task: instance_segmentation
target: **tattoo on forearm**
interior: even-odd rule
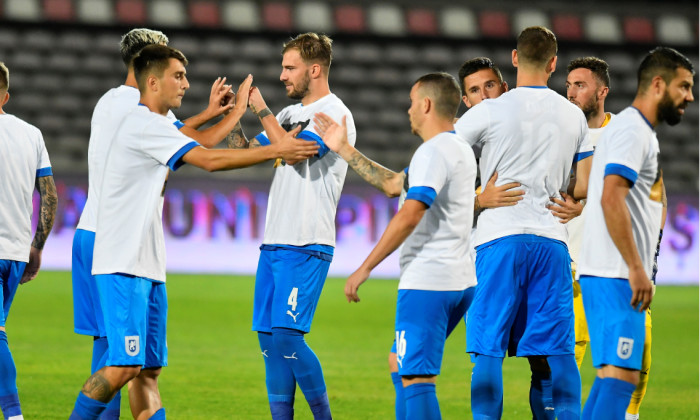
[[[46,240],[51,230],[54,223],[58,199],[55,184],[52,176],[39,177],[36,181],[36,187],[40,194],[40,207],[39,218],[32,246],[40,250],[43,249]]]
[[[260,120],[261,120],[269,115],[272,115],[272,113],[268,107],[265,107],[265,108],[258,112],[255,112]]]
[[[374,162],[358,151],[354,151],[348,161],[349,166],[366,181],[376,188],[382,191],[385,191],[384,183],[394,177],[395,173]]]
[[[227,135],[226,139],[227,147],[231,149],[241,149],[249,147],[249,142],[244,133],[243,132],[240,122],[234,127],[234,129]]]
[[[96,372],[87,380],[82,389],[82,392],[90,398],[103,402],[108,402],[111,400],[115,393],[109,381],[98,372]]]

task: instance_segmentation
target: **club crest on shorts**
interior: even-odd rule
[[[632,354],[633,347],[634,341],[633,339],[624,337],[620,337],[618,343],[617,352],[617,356],[621,359],[625,360],[630,358]]]
[[[140,348],[139,336],[125,336],[125,350],[128,356],[135,356],[139,354]]]

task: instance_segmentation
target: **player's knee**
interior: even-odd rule
[[[157,379],[162,371],[162,370],[161,366],[156,368],[142,368],[138,376],[149,380],[157,380]]]
[[[280,351],[283,352],[294,349],[300,345],[305,344],[303,334],[301,331],[297,330],[282,328],[274,328],[272,333],[274,346]]]

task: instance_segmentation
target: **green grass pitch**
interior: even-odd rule
[[[163,401],[170,419],[269,419],[264,380],[264,369],[255,334],[250,331],[254,280],[247,276],[170,275],[168,280],[169,308],[169,365],[161,374],[160,387]],[[328,279],[308,341],[322,362],[335,419],[393,419],[393,389],[388,373],[387,357],[392,338],[397,281],[371,280],[360,289],[361,303],[349,305],[342,294],[344,280]],[[20,287],[7,324],[10,345],[18,368],[18,383],[25,419],[67,419],[80,388],[89,375],[92,339],[73,333],[70,273],[64,272],[42,272],[36,280]],[[698,419],[698,287],[667,287],[658,288],[653,305],[653,359],[650,383],[641,411],[641,419]],[[470,419],[469,385],[471,364],[464,350],[464,326],[460,325],[448,340],[437,390],[444,419]],[[519,359],[507,359],[504,364],[504,419],[531,419],[528,403],[529,375],[527,361]],[[587,394],[595,374],[588,355],[582,371],[584,399]],[[296,419],[312,419],[301,392],[297,390]],[[131,418],[124,396],[122,418]]]

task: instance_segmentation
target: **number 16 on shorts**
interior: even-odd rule
[[[400,331],[396,331],[396,345],[397,363],[401,368],[402,366],[403,359],[406,353],[406,347],[405,330]]]

